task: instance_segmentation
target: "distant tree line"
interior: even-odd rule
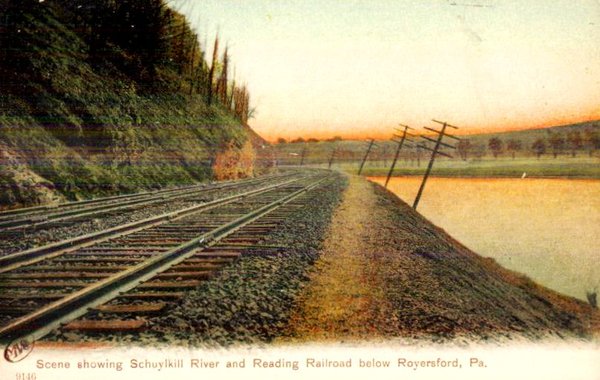
[[[492,137],[487,142],[487,146],[473,144],[470,139],[464,138],[458,142],[456,146],[459,157],[466,161],[470,156],[481,157],[489,150],[493,157],[497,158],[507,152],[514,159],[519,152],[523,153],[530,152],[538,158],[545,154],[551,154],[555,159],[560,155],[568,154],[572,157],[576,157],[578,153],[585,151],[591,157],[596,150],[600,150],[600,133],[596,130],[589,128],[582,132],[577,130],[564,133],[548,131],[548,137],[538,137],[528,146],[521,140],[514,138],[504,140],[498,137]]]
[[[489,155],[496,159],[503,157],[510,157],[515,160],[517,156],[533,156],[539,158],[550,153],[554,157],[561,155],[567,155],[574,157],[585,152],[591,157],[600,149],[600,130],[592,128],[587,128],[582,130],[572,130],[567,132],[547,131],[545,136],[537,137],[527,136],[521,137],[517,135],[512,137],[503,138],[495,136],[485,140],[480,137],[472,138],[464,136],[455,144],[456,152],[444,147],[442,151],[464,161],[471,159],[477,160]],[[336,150],[336,160],[343,161],[355,161],[363,158],[365,145],[356,143],[340,146]],[[378,147],[370,154],[372,159],[380,161],[386,166],[393,157],[396,149],[396,143],[388,142],[378,142]],[[422,160],[429,156],[429,152],[423,148],[413,147],[405,147],[400,154],[399,158],[405,162],[420,166]],[[328,139],[305,138],[300,137],[287,140],[280,136],[276,141],[278,145],[326,142],[334,142],[343,140],[339,135]],[[428,142],[419,143],[432,149],[432,144]],[[327,160],[329,156],[325,155],[320,159]],[[301,145],[295,148],[302,149]],[[300,156],[301,150],[297,150]]]
[[[282,137],[277,138],[277,143],[279,144],[294,143],[316,143],[321,141],[330,142],[334,142],[343,141],[343,138],[340,136],[335,136],[330,138],[321,140],[311,137],[312,138],[307,138],[299,137],[294,139],[290,139],[289,141]]]
[[[207,104],[217,103],[231,110],[244,124],[251,115],[249,92],[246,86],[237,84],[230,77],[230,59],[227,47],[220,53],[218,36],[215,41],[210,61],[206,60],[207,46],[200,45],[199,38],[183,15],[170,8],[164,0],[55,0],[51,1],[27,0],[0,0],[0,81],[7,86],[18,84],[12,89],[18,91],[19,78],[24,70],[34,71],[29,62],[27,55],[36,53],[32,50],[33,40],[43,38],[45,30],[32,30],[31,18],[44,19],[51,15],[66,23],[87,43],[88,51],[82,53],[82,57],[95,66],[112,65],[136,82],[140,91],[161,93],[168,92],[203,96]]]

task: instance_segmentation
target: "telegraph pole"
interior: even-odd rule
[[[303,166],[306,154],[307,154],[307,148],[305,145],[302,151],[301,156],[300,166]]]
[[[431,120],[442,125],[442,129],[439,131],[431,128],[425,127],[424,128],[439,135],[436,140],[425,136],[420,136],[424,139],[436,143],[433,149],[427,147],[423,145],[420,145],[420,148],[431,151],[432,153],[429,162],[428,166],[425,173],[421,184],[412,208],[416,210],[424,189],[427,180],[429,176],[433,166],[437,154],[452,158],[452,156],[448,154],[439,151],[440,146],[444,146],[450,148],[455,149],[455,147],[445,143],[441,140],[446,136],[457,140],[461,140],[454,136],[450,135],[445,132],[447,127],[458,129],[458,127],[453,126],[445,122],[441,122],[436,120]]]
[[[359,169],[358,174],[359,175],[360,175],[363,169],[365,163],[372,148],[374,144],[374,139],[371,139],[367,150],[364,156]]]
[[[409,129],[414,129],[406,125],[398,124],[403,127],[404,127],[403,134],[402,136],[394,135],[396,137],[401,137],[401,141],[391,140],[398,144],[393,161],[387,176],[384,187],[388,188],[387,187],[399,156],[399,154],[403,146],[404,141],[407,140],[407,135],[411,135],[406,131]]]
[[[331,155],[329,160],[328,169],[331,169],[337,149],[337,147],[335,147],[332,151]]]

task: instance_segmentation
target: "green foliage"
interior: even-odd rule
[[[498,137],[494,137],[489,140],[488,145],[488,146],[492,152],[493,156],[496,158],[498,155],[502,153],[503,148],[504,144],[502,140]]]
[[[472,145],[470,140],[466,138],[463,138],[458,142],[456,146],[458,153],[462,160],[467,160],[467,159],[472,148]]]
[[[218,103],[207,107],[203,94],[195,91],[192,95],[181,84],[182,78],[189,74],[190,52],[184,48],[184,60],[170,60],[178,54],[180,38],[164,34],[169,25],[177,25],[185,32],[186,42],[196,38],[182,17],[167,9],[157,0],[113,1],[61,0],[43,1],[9,1],[5,18],[12,26],[7,33],[11,38],[0,57],[0,144],[16,154],[16,162],[11,168],[0,166],[0,176],[5,185],[21,195],[20,183],[4,183],[18,177],[4,172],[32,172],[42,180],[51,182],[60,193],[71,199],[189,183],[213,178],[212,165],[215,155],[225,147],[241,148],[248,139],[248,134],[232,111]],[[122,27],[131,22],[143,31],[119,35],[107,30],[102,42],[94,41],[91,34],[114,22]],[[99,15],[99,6],[113,7],[114,11]],[[181,75],[176,71],[180,62],[187,64]],[[202,65],[199,54],[194,62],[197,67]],[[38,201],[32,198],[18,200],[23,203]],[[6,41],[6,34],[0,33],[1,40]],[[160,3],[161,16],[156,12]]]
[[[437,159],[431,175],[445,177],[498,177],[521,178],[524,172],[529,177],[556,177],[579,178],[600,178],[600,168],[597,158],[580,157],[574,158],[563,156],[556,159],[549,157],[542,157],[538,159],[534,157],[500,158],[495,159],[491,158],[465,161],[461,160],[447,160]],[[409,175],[424,175],[425,165],[418,167],[414,165],[399,165],[394,172],[394,176]],[[385,176],[390,167],[366,167],[362,174],[369,176]],[[356,173],[356,164],[352,165],[342,165],[341,168],[351,173]]]
[[[554,159],[555,158],[556,158],[558,154],[562,153],[565,147],[565,139],[561,133],[551,133],[549,139],[548,137],[548,141],[553,150]]]

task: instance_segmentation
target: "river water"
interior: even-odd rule
[[[600,180],[536,179],[483,179],[461,178],[430,178],[418,206],[419,212],[469,248],[483,256],[492,257],[505,267],[525,274],[539,283],[565,294],[586,300],[585,292],[594,289],[600,290]],[[421,177],[398,177],[391,180],[388,188],[406,202],[412,204],[421,181]],[[372,177],[372,181],[383,184],[386,178]]]

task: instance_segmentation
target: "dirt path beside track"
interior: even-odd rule
[[[302,308],[292,317],[296,335],[301,336],[308,341],[341,337],[368,338],[393,333],[388,318],[392,314],[390,305],[385,294],[385,288],[380,271],[380,257],[383,253],[377,247],[376,237],[385,217],[383,210],[376,207],[376,199],[369,183],[353,178],[341,204],[334,214],[320,258],[312,275],[309,287],[301,301]]]

